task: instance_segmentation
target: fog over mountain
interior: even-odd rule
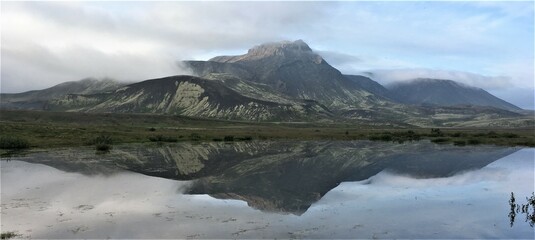
[[[392,2],[387,4],[372,2],[179,2],[3,2],[2,7],[2,64],[0,93],[12,93],[43,89],[60,83],[89,77],[100,78],[108,77],[122,81],[136,81],[190,73],[176,64],[183,60],[206,60],[219,55],[236,55],[257,44],[284,40],[303,39],[332,66],[345,74],[360,75],[364,72],[380,73],[389,70],[388,78],[371,78],[384,85],[402,71],[414,73],[407,79],[422,78],[449,79],[482,88],[519,106],[533,108],[534,37],[533,26],[533,2]]]
[[[131,84],[122,84],[115,81],[87,79],[82,81],[65,83],[44,90],[15,94],[0,94],[0,109],[24,109],[52,111],[124,113],[145,113],[178,115],[216,119],[254,121],[293,121],[348,122],[384,126],[455,126],[461,124],[517,126],[526,126],[531,124],[526,113],[516,106],[496,97],[482,89],[450,80],[422,79],[385,86],[365,76],[359,75],[345,75],[328,63],[302,40],[274,42],[257,45],[248,50],[246,54],[231,56],[216,56],[207,61],[187,61],[183,62],[195,76],[179,75],[147,80]]]
[[[444,106],[451,106],[467,104],[485,106],[496,106],[494,107],[510,110],[520,110],[520,108],[494,96],[482,89],[459,83],[451,80],[435,79],[413,79],[415,80],[393,83],[388,86],[391,98],[397,101],[410,104],[426,104]]]

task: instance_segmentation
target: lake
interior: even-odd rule
[[[519,212],[511,215],[510,196],[513,191],[517,203],[524,205],[534,190],[534,161],[535,149],[491,146],[467,146],[437,145],[426,141],[398,143],[363,141],[307,141],[301,142],[265,141],[234,142],[233,143],[213,142],[209,143],[137,144],[116,146],[107,154],[98,154],[90,147],[57,149],[53,151],[33,152],[17,157],[1,158],[1,232],[14,231],[26,238],[385,238],[532,238],[535,232],[526,214]]]

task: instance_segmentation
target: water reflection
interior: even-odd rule
[[[534,227],[535,223],[535,193],[532,193],[532,195],[530,198],[526,197],[526,204],[520,203],[522,204],[516,204],[516,200],[513,192],[511,192],[511,196],[509,202],[510,207],[510,211],[508,215],[510,220],[510,226],[513,227],[515,220],[517,214],[521,213],[526,216],[525,217],[525,222],[529,223],[530,227]]]
[[[427,143],[400,145],[376,144],[365,142],[320,142],[290,143],[276,150],[279,143],[250,142],[237,144],[199,144],[184,144],[157,146],[117,146],[107,156],[94,156],[94,149],[66,149],[52,153],[41,153],[26,157],[24,162],[19,161],[1,162],[1,231],[14,231],[26,238],[54,239],[109,238],[305,238],[410,238],[425,239],[442,238],[457,239],[461,238],[532,239],[534,229],[522,223],[524,198],[531,195],[534,188],[534,149],[520,150],[496,147],[459,148],[451,146],[437,146]],[[515,199],[515,223],[511,228],[509,217],[510,207],[507,203],[513,191]],[[275,178],[286,179],[287,187]],[[317,192],[319,196],[307,197],[310,192]],[[226,154],[227,158],[217,158],[216,154]],[[135,169],[141,169],[146,175],[135,173]],[[311,178],[312,184],[306,185],[306,178]],[[172,179],[147,176],[167,176]],[[239,172],[249,176],[235,176]],[[191,194],[194,190],[204,194]],[[521,204],[518,213],[516,204]],[[495,161],[501,155],[508,155]],[[180,160],[176,154],[184,157]]]
[[[490,146],[456,147],[449,145],[438,145],[427,142],[396,144],[380,142],[357,141],[261,142],[253,141],[232,143],[182,143],[163,145],[133,145],[117,146],[108,154],[96,156],[93,149],[63,149],[58,151],[33,154],[22,159],[28,162],[42,163],[67,172],[79,172],[87,175],[100,174],[109,175],[126,170],[141,173],[146,175],[178,180],[194,180],[190,186],[185,190],[185,194],[208,194],[213,197],[223,199],[234,199],[246,201],[249,206],[263,211],[289,213],[301,215],[328,192],[343,182],[368,180],[368,184],[375,180],[369,178],[380,172],[385,171],[420,179],[449,177],[458,173],[481,168],[518,150],[514,148]]]

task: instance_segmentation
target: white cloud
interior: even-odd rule
[[[232,49],[243,49],[262,42],[282,39],[282,33],[299,29],[307,22],[326,16],[323,3],[216,3],[196,2],[120,3],[94,2],[90,3],[38,2],[9,2],[2,4],[2,50],[1,92],[12,92],[44,88],[58,83],[90,77],[109,77],[121,80],[134,81],[157,77],[188,73],[187,69],[177,68],[176,62],[180,60],[193,59],[211,52]],[[302,14],[295,14],[298,10],[303,10]]]
[[[400,60],[388,58],[377,56],[367,56],[361,55],[357,56],[346,53],[337,52],[333,51],[314,51],[319,54],[331,65],[339,70],[345,74],[361,74],[359,73],[370,71],[370,69],[385,68],[395,68],[393,69],[401,68],[420,67],[413,63],[408,62]]]
[[[417,78],[421,78],[444,79],[457,81],[468,85],[488,89],[507,88],[511,86],[511,78],[504,76],[486,76],[468,72],[448,70],[431,69],[421,68],[410,68],[408,69],[399,69],[377,70],[370,71],[372,74],[372,78],[386,85],[399,81],[403,81],[412,80]]]

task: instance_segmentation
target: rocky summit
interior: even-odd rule
[[[270,43],[257,46],[249,50],[247,54],[236,56],[222,56],[213,58],[205,62],[185,62],[192,68],[194,73],[202,77],[214,73],[228,73],[238,78],[257,83],[265,84],[275,90],[293,98],[315,100],[333,109],[350,109],[357,106],[361,108],[380,104],[381,100],[374,95],[353,84],[339,71],[330,65],[319,55],[313,52],[311,48],[301,40],[291,42]]]
[[[268,43],[256,46],[251,49],[249,49],[247,54],[236,56],[221,56],[215,57],[209,60],[210,61],[226,63],[245,62],[260,60],[265,58],[272,57],[278,57],[292,59],[307,59],[317,64],[320,64],[324,61],[322,57],[314,53],[310,47],[302,40],[298,40],[293,42],[289,41],[276,42],[272,43]]]

